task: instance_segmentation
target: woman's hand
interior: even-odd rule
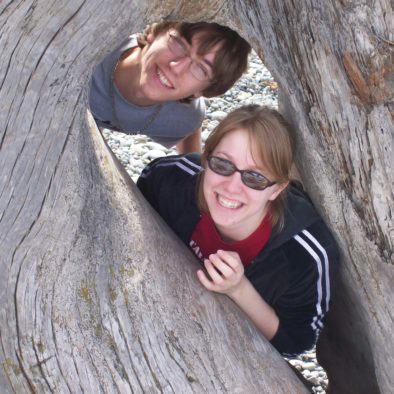
[[[244,267],[241,261],[239,254],[235,252],[219,250],[214,254],[210,254],[209,259],[205,259],[204,265],[211,279],[210,281],[202,270],[198,270],[197,274],[200,281],[206,289],[231,296],[231,294],[237,290],[241,283],[244,276]]]
[[[279,319],[274,309],[268,304],[265,301],[256,290],[244,274],[244,267],[237,252],[218,250],[217,253],[211,255],[204,262],[205,267],[211,279],[210,281],[202,270],[198,270],[197,274],[200,281],[205,288],[211,291],[225,294],[231,298],[251,320],[268,340],[271,340],[277,332],[279,325]]]

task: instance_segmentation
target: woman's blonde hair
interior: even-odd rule
[[[256,163],[260,162],[273,178],[269,181],[274,181],[279,184],[289,182],[294,156],[294,137],[293,130],[280,113],[276,110],[269,107],[254,105],[248,105],[237,109],[232,112],[215,128],[206,141],[202,157],[202,164],[205,169],[207,164],[207,159],[213,152],[222,139],[230,132],[241,129],[248,133],[249,137],[252,157]],[[284,220],[284,203],[285,193],[281,192],[275,200],[269,202],[268,212],[269,212],[272,227],[279,231],[283,228]],[[197,184],[197,200],[200,210],[204,212],[208,211],[203,191],[203,180],[205,171],[203,171]]]

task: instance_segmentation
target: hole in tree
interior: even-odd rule
[[[202,139],[203,145],[210,133],[229,112],[243,105],[252,104],[265,105],[278,108],[278,85],[267,68],[263,64],[256,53],[252,51],[249,57],[249,64],[247,72],[239,79],[233,87],[220,97],[204,98],[206,106],[206,115],[202,125]],[[136,182],[143,168],[154,158],[178,154],[175,147],[167,148],[159,144],[143,134],[131,135],[103,128],[102,133],[108,144],[131,178]],[[325,393],[328,385],[327,375],[316,359],[315,348],[293,359],[285,358],[305,379],[311,390],[316,393]]]
[[[277,108],[277,84],[268,70],[261,62],[256,53],[253,50],[249,58],[249,65],[248,70],[237,82],[234,86],[223,95],[219,97],[209,98],[204,98],[206,106],[206,115],[202,125],[202,136],[203,144],[210,133],[213,129],[225,115],[237,107],[248,104],[253,104],[268,105]],[[103,135],[110,147],[133,180],[136,181],[144,166],[157,157],[177,154],[175,147],[167,148],[153,141],[145,135],[140,134],[136,135],[131,135],[106,129],[103,129]]]

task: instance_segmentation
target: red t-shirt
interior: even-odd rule
[[[263,248],[271,236],[272,228],[267,214],[258,228],[249,236],[245,239],[240,241],[227,242],[222,239],[211,217],[208,213],[204,213],[194,229],[189,245],[196,256],[203,262],[211,254],[215,253],[220,249],[226,251],[234,251],[238,253],[244,266],[248,266],[257,255]]]

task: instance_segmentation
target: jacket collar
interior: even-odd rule
[[[292,182],[288,189],[286,200],[286,205],[284,215],[284,226],[282,231],[278,233],[274,233],[264,249],[264,251],[269,251],[281,245],[291,239],[295,235],[312,224],[320,220],[320,218],[309,197],[303,189],[300,183],[296,182]]]

